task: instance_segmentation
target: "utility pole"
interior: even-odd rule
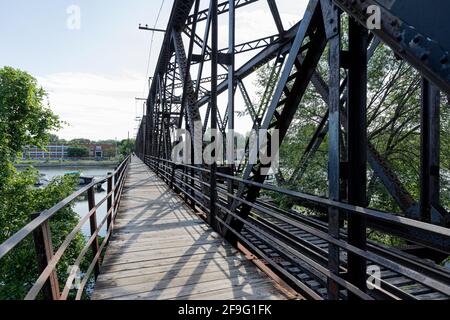
[[[132,150],[130,146],[130,131],[128,131],[128,136],[127,140],[128,138],[128,143],[127,144],[129,149],[128,152],[130,155],[132,152]]]
[[[116,144],[115,151],[115,156],[117,160],[118,154],[118,146],[117,137],[115,137],[115,146]]]

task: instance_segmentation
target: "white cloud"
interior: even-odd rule
[[[53,111],[60,116],[61,120],[65,121],[70,124],[57,133],[60,137],[68,139],[82,137],[96,139],[126,138],[129,131],[132,136],[135,125],[136,109],[134,98],[140,95],[139,88],[142,88],[142,82],[143,76],[125,72],[118,76],[110,76],[95,74],[67,72],[54,74],[38,78],[39,82],[49,94],[49,101]]]
[[[143,94],[144,80],[144,68],[139,73],[131,71],[124,71],[117,75],[109,75],[98,73],[67,72],[49,74],[38,78],[41,85],[48,91],[51,107],[62,119],[71,124],[56,134],[67,139],[82,137],[96,139],[125,138],[129,132],[133,136],[136,125],[135,118],[142,114],[142,103],[136,104],[134,98]],[[236,11],[236,42],[239,43],[274,34],[277,32],[273,18],[266,1],[259,1]],[[300,20],[308,1],[304,0],[276,0],[286,30]],[[227,47],[227,15],[221,15],[219,21],[220,47]],[[250,118],[236,118],[236,130],[244,132],[249,130]],[[254,77],[250,77],[245,81],[252,99],[254,96],[255,89],[252,83]],[[253,52],[237,57],[237,66],[257,53]],[[236,99],[236,110],[245,110],[244,103],[238,92]],[[152,70],[157,61],[159,45],[155,45],[151,63]],[[219,102],[222,111],[226,106],[226,95],[221,95]],[[142,51],[142,66],[146,64],[148,52]],[[197,33],[203,35],[204,23],[200,23]],[[206,63],[203,76],[209,76],[209,64]],[[117,66],[111,66],[112,73],[118,70]],[[130,67],[131,63],[126,65]]]

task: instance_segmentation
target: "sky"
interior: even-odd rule
[[[51,108],[67,124],[57,134],[63,139],[88,138],[93,140],[110,139],[124,139],[135,134],[137,125],[136,118],[142,114],[142,102],[136,102],[135,97],[146,97],[148,93],[147,76],[152,76],[158,57],[164,34],[155,33],[151,52],[151,32],[138,30],[139,23],[151,25],[155,25],[159,9],[164,1],[157,28],[165,29],[174,0],[41,0],[37,1],[23,0],[0,0],[0,38],[2,43],[0,53],[0,67],[9,66],[27,71],[38,79],[39,84],[47,91]],[[259,35],[263,36],[276,33],[268,8],[267,1],[262,0],[243,9],[237,9],[237,42],[254,39]],[[286,29],[302,17],[307,0],[277,0]],[[245,119],[237,120],[237,130],[245,132],[248,126]],[[219,22],[219,33],[226,28],[226,15]],[[205,8],[206,0],[200,7]]]

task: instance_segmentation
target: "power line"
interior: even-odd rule
[[[145,95],[147,86],[149,79],[149,74],[150,64],[152,56],[152,52],[154,40],[155,31],[152,31],[152,35],[151,40],[150,47],[147,64],[147,68],[145,81],[143,93],[145,97]],[[162,2],[156,19],[155,24],[153,29],[156,29],[163,7],[165,3],[165,0],[162,0]]]

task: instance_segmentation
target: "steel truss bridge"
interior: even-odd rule
[[[450,271],[438,264],[450,255],[450,215],[440,203],[440,122],[441,98],[450,95],[449,25],[446,15],[450,10],[450,3],[445,0],[433,0],[433,5],[421,0],[310,0],[301,21],[289,28],[282,20],[275,0],[233,0],[225,1],[175,0],[173,6],[137,137],[135,156],[129,157],[107,178],[92,183],[54,207],[39,214],[25,227],[0,246],[0,261],[28,237],[33,237],[40,274],[25,298],[67,299],[71,297],[72,272],[62,287],[55,267],[84,223],[90,223],[91,236],[76,262],[77,267],[89,251],[92,258],[74,298],[81,299],[93,274],[96,280],[93,299],[222,298],[280,298],[280,291],[288,298],[323,300],[372,299],[413,300],[450,299]],[[402,183],[396,172],[369,141],[367,120],[368,68],[376,49],[383,44],[390,48],[398,58],[414,68],[421,77],[420,152],[420,194],[416,197]],[[269,144],[276,128],[282,146],[309,87],[314,89],[328,107],[290,177],[277,177],[280,183],[266,183],[269,164],[258,161],[189,164],[178,162],[172,156],[172,148],[183,139],[175,140],[172,134],[177,128],[186,130],[192,146],[207,147],[202,137],[209,129],[218,130],[225,138],[235,127],[238,96],[253,122],[248,128],[267,130]],[[323,143],[327,145],[328,173],[326,179],[327,197],[303,193],[283,187],[282,178],[297,183]],[[50,218],[86,192],[90,211],[55,252],[51,241]],[[237,17],[245,11],[250,12],[255,2],[264,3],[278,32],[244,43],[236,43]],[[401,214],[368,208],[367,173],[370,167],[401,210]],[[245,83],[260,67],[270,65],[270,77],[260,105],[253,104],[251,88]],[[367,238],[370,230],[404,240],[406,247],[388,246]],[[380,11],[380,28],[368,30],[367,20],[373,15],[372,5]],[[273,195],[282,195],[296,205],[289,209],[277,205]],[[95,198],[94,187],[107,183],[107,194],[101,201]],[[317,65],[324,56],[328,61],[327,77],[323,77]],[[100,223],[95,214],[101,205],[107,205],[107,214]],[[106,227],[106,237],[100,242],[99,233]],[[272,279],[280,290],[274,288],[264,275]],[[202,125],[201,132],[193,130],[197,123]],[[223,28],[218,19],[229,22]],[[219,43],[229,43],[225,49]]]
[[[443,26],[442,12],[448,12],[449,2],[439,1],[428,7],[423,1],[389,0],[310,0],[302,20],[287,30],[281,18],[275,0],[266,1],[278,32],[263,38],[236,44],[236,17],[243,11],[251,12],[255,0],[209,1],[209,7],[202,10],[196,0],[174,3],[146,106],[146,113],[139,129],[136,154],[195,210],[205,214],[209,223],[233,244],[240,243],[266,262],[272,270],[305,296],[314,299],[376,298],[416,299],[449,297],[449,273],[407,252],[383,246],[367,239],[368,228],[406,240],[430,256],[441,253],[445,256],[450,252],[449,214],[441,206],[439,200],[439,146],[441,94],[450,94],[449,40],[446,35],[450,25]],[[278,129],[282,144],[308,86],[312,86],[329,106],[300,161],[298,171],[303,171],[327,136],[328,148],[328,178],[329,194],[327,198],[295,192],[264,183],[266,177],[261,164],[190,165],[174,163],[170,152],[177,141],[171,141],[171,130],[183,128],[191,132],[192,145],[202,144],[201,137],[194,135],[194,122],[201,121],[204,133],[208,128],[219,130],[225,137],[235,126],[235,95],[241,95],[248,113],[253,119],[252,129]],[[379,43],[384,43],[422,75],[420,199],[415,199],[400,181],[395,172],[370,143],[367,136],[367,67]],[[379,211],[367,208],[367,177],[368,164],[402,210],[402,215]],[[272,76],[278,80],[267,85],[261,107],[253,105],[243,81],[269,62],[273,65]],[[265,190],[285,195],[304,207],[326,215],[328,219],[320,221],[298,210],[282,210],[260,193]],[[380,290],[367,290],[368,269],[376,264],[382,271]],[[381,11],[381,29],[367,30],[367,22],[371,13],[368,7],[376,5]],[[323,79],[317,70],[318,61],[325,53],[329,56],[329,78]],[[218,103],[218,96],[223,96],[226,111],[221,113]],[[222,15],[228,24],[222,31],[218,24]],[[240,63],[236,62],[245,51],[251,57]],[[348,30],[344,30],[340,22],[348,17]],[[228,41],[228,48],[220,48],[218,44]],[[202,83],[211,83],[207,90]]]

